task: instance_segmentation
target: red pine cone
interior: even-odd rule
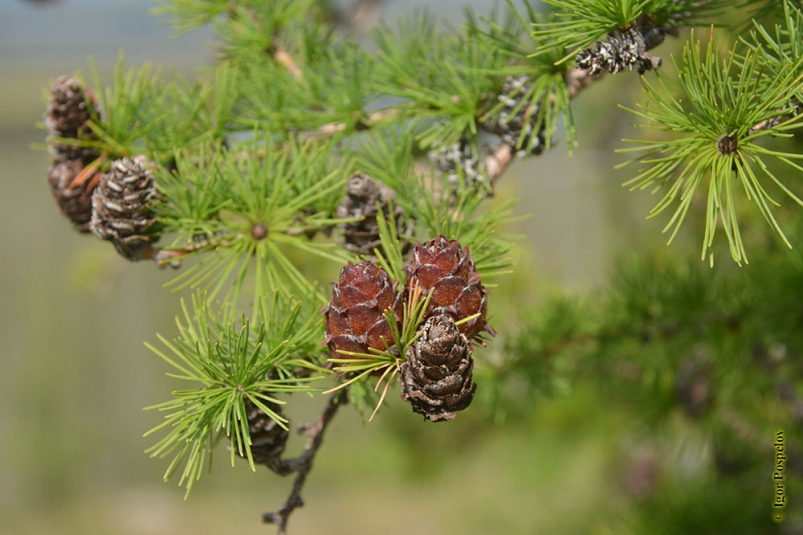
[[[441,235],[423,244],[416,244],[411,262],[404,267],[407,274],[407,280],[403,296],[407,296],[410,285],[416,280],[424,291],[423,298],[432,293],[432,297],[424,319],[447,313],[456,322],[478,313],[478,317],[459,325],[459,331],[471,340],[484,329],[491,334],[496,334],[486,322],[487,308],[487,289],[480,283],[480,275],[476,270],[468,247],[463,247],[455,240],[449,240]]]
[[[396,290],[398,282],[390,280],[386,271],[371,261],[364,261],[356,265],[350,263],[341,270],[339,281],[333,285],[333,294],[331,304],[322,311],[326,317],[326,342],[334,358],[348,358],[348,356],[339,354],[338,351],[369,353],[368,348],[386,350],[383,338],[390,347],[394,344],[389,326],[383,314],[386,309],[391,308],[395,311],[398,322],[402,315],[402,302]]]

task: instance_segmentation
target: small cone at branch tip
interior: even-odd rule
[[[89,226],[92,214],[92,194],[98,183],[98,175],[100,174],[96,168],[86,168],[82,162],[75,160],[55,161],[47,171],[46,177],[51,188],[51,192],[61,213],[72,221],[78,231],[86,233],[90,232]]]
[[[391,281],[386,271],[371,261],[364,261],[355,265],[350,263],[341,270],[339,281],[333,285],[333,293],[330,305],[323,309],[326,325],[326,338],[323,342],[328,345],[332,358],[351,358],[338,351],[369,353],[369,348],[386,351],[385,341],[391,348],[394,344],[391,331],[383,312],[390,307],[394,312],[399,323],[402,316],[402,302],[397,290],[397,281]]]
[[[392,204],[397,235],[402,239],[411,235],[413,230],[411,222],[405,219],[404,210],[394,202],[394,191],[385,185],[374,180],[364,173],[356,173],[348,180],[347,193],[337,210],[338,218],[350,218],[359,217],[363,219],[342,224],[343,244],[347,250],[363,255],[373,255],[374,250],[381,245],[379,228],[377,216],[380,209],[386,220],[390,224]],[[404,245],[409,249],[409,240]]]
[[[146,251],[151,251],[150,244],[158,239],[152,232],[156,219],[150,203],[158,197],[154,180],[151,170],[153,166],[143,155],[135,158],[123,158],[113,162],[108,173],[102,175],[98,186],[92,196],[92,206],[93,210],[90,228],[95,235],[104,240],[112,241],[120,254],[131,260],[147,258]]]
[[[269,467],[279,460],[285,448],[290,433],[251,401],[246,398],[245,408],[248,421],[251,443],[251,452],[254,463],[265,465]],[[274,412],[282,416],[281,405],[264,400],[260,400]],[[245,457],[244,452],[241,456]]]
[[[473,363],[472,354],[473,350],[471,342],[459,330],[450,316],[444,314],[430,317],[421,329],[420,336],[414,345],[408,348],[406,361],[402,363],[400,377],[402,399],[412,406],[413,411],[423,415],[427,420],[435,422],[454,419],[457,411],[463,410],[469,406],[476,390],[476,385],[472,379]]]
[[[488,290],[481,284],[480,275],[476,270],[468,247],[463,247],[455,240],[450,240],[441,235],[423,244],[418,244],[414,247],[412,260],[404,268],[408,278],[402,295],[406,296],[411,285],[416,281],[423,291],[422,298],[431,297],[424,319],[443,314],[449,315],[456,323],[476,315],[473,319],[461,323],[458,327],[461,333],[471,340],[484,330],[492,335],[496,332],[486,323]]]
[[[89,127],[88,123],[94,116],[96,121],[101,115],[101,108],[93,92],[89,88],[84,88],[78,80],[72,77],[62,76],[55,81],[51,91],[51,97],[48,102],[45,117],[45,122],[51,136],[60,138],[90,140],[94,138],[94,134]],[[53,141],[50,146],[55,157],[60,160],[75,160],[87,164],[98,158],[99,152],[95,149],[60,143]]]

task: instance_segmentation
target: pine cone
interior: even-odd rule
[[[629,28],[612,32],[604,42],[596,42],[594,51],[590,48],[579,53],[576,59],[579,68],[588,70],[590,75],[596,75],[604,71],[616,74],[626,68],[632,70],[635,66],[640,74],[661,67],[661,59],[650,55],[647,51],[659,45],[664,40],[666,33],[675,34],[677,30],[668,25],[656,27],[646,18],[642,18]]]
[[[421,335],[414,345],[407,349],[407,360],[401,364],[401,398],[412,405],[413,410],[433,422],[453,419],[456,412],[469,407],[477,387],[472,378],[473,363],[472,354],[472,345],[465,335],[461,334],[450,316],[446,314],[430,317],[422,328]]]
[[[53,163],[48,170],[46,177],[51,187],[51,191],[62,214],[72,221],[76,229],[82,232],[89,232],[89,224],[92,213],[92,194],[98,183],[98,172],[96,168],[86,169],[82,162],[74,160],[67,160]]]
[[[700,345],[694,348],[693,354],[682,361],[676,376],[675,384],[676,394],[681,407],[690,417],[697,418],[703,416],[712,406],[715,400],[715,386],[712,380],[712,370],[710,362],[710,353],[704,346]]]
[[[526,96],[532,83],[526,75],[507,76],[501,95],[497,96],[498,101],[503,103],[503,108],[495,115],[487,120],[482,124],[483,128],[501,137],[503,142],[514,149],[519,146],[519,140],[523,138],[521,148],[516,154],[523,156],[527,154],[538,155],[542,153],[545,147],[545,134],[542,128],[535,132],[534,127],[538,119],[539,111],[538,105],[533,109],[530,105],[522,103],[522,99]]]
[[[82,87],[81,83],[73,77],[62,76],[55,81],[51,91],[51,97],[47,105],[45,122],[52,137],[87,140],[95,138],[87,123],[93,118],[90,109],[94,110],[95,118],[99,117],[101,113],[100,106],[94,94],[90,89]],[[87,164],[97,159],[99,155],[98,150],[53,142],[52,147],[55,156],[61,160],[77,160]]]
[[[447,239],[441,235],[424,244],[416,244],[411,262],[404,267],[408,279],[402,296],[407,296],[410,285],[417,280],[420,287],[424,290],[423,297],[433,293],[424,319],[443,314],[450,315],[455,322],[479,313],[478,317],[459,325],[459,331],[471,340],[483,329],[493,335],[495,331],[486,323],[487,307],[487,289],[480,283],[480,275],[476,270],[468,247],[461,247],[457,241]]]
[[[249,427],[251,442],[251,453],[255,464],[263,464],[271,468],[277,464],[285,448],[290,433],[248,399],[245,399],[245,406]],[[282,414],[280,405],[262,400],[271,410],[280,415]]]
[[[488,182],[488,174],[478,155],[474,153],[471,144],[467,138],[462,137],[459,141],[451,145],[438,147],[429,152],[429,158],[437,171],[446,176],[449,184],[455,189],[459,188],[461,173],[466,186],[479,186]]]
[[[390,347],[394,345],[390,328],[383,314],[386,309],[393,308],[399,321],[402,315],[402,302],[396,290],[398,282],[390,280],[386,271],[370,261],[364,261],[356,265],[350,263],[341,270],[339,282],[333,285],[333,294],[331,304],[322,311],[325,315],[327,336],[325,342],[334,358],[348,358],[337,351],[369,353],[368,348],[387,350],[383,338]]]
[[[125,158],[114,161],[108,173],[102,176],[99,184],[92,197],[93,212],[90,227],[93,233],[102,239],[113,241],[118,252],[130,260],[142,260],[144,251],[151,249],[147,246],[158,238],[151,234],[155,219],[150,203],[158,196],[149,163],[144,156],[133,158]]]
[[[377,218],[377,202],[386,220],[390,222],[390,203],[394,198],[393,190],[362,173],[356,173],[348,181],[347,194],[336,211],[339,218],[363,217],[363,220],[342,224],[345,249],[363,255],[372,255],[375,248],[379,247],[381,243]],[[405,222],[404,210],[394,202],[393,207],[393,214],[398,235],[402,239],[412,234],[412,226],[409,222]]]

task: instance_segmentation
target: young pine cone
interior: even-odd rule
[[[52,137],[87,140],[95,138],[87,122],[94,117],[95,121],[100,117],[101,109],[96,97],[88,88],[84,88],[79,81],[72,77],[62,76],[55,81],[51,91],[51,97],[48,103],[45,118],[45,123]],[[98,151],[94,149],[53,142],[52,148],[58,160],[76,160],[86,164],[95,160],[99,155]]]
[[[53,196],[62,214],[72,221],[76,229],[82,232],[89,232],[89,225],[92,214],[92,194],[98,183],[99,174],[96,168],[86,168],[82,162],[75,160],[55,161],[48,170],[46,175]]]
[[[246,399],[245,406],[249,427],[251,442],[251,451],[254,463],[265,465],[272,469],[279,460],[284,450],[290,433],[280,425],[252,402]],[[262,400],[272,411],[281,415],[281,405]]]
[[[503,108],[495,115],[487,120],[482,124],[483,128],[499,136],[504,143],[515,149],[519,147],[519,143],[521,139],[521,147],[516,154],[523,155],[527,154],[538,155],[542,153],[545,147],[545,134],[542,127],[536,132],[534,127],[538,120],[539,110],[537,106],[533,109],[529,104],[521,102],[527,95],[531,83],[527,75],[507,76],[502,92],[497,98],[499,102],[503,103]]]
[[[347,355],[338,354],[338,351],[369,353],[369,348],[385,350],[394,344],[390,328],[383,314],[386,309],[391,308],[395,311],[398,322],[402,315],[402,302],[396,290],[397,281],[391,282],[386,271],[370,261],[364,261],[356,265],[350,263],[341,270],[339,281],[333,285],[332,303],[323,310],[326,320],[326,342],[333,358],[351,358]]]
[[[449,240],[441,235],[423,244],[417,244],[413,251],[413,258],[404,268],[407,275],[407,280],[403,295],[407,297],[410,286],[416,281],[423,290],[422,298],[433,293],[424,319],[447,313],[456,322],[479,313],[478,317],[461,324],[459,331],[471,340],[483,329],[493,335],[495,331],[486,323],[487,307],[487,289],[481,284],[480,275],[475,268],[468,247],[462,247],[456,240]]]
[[[157,198],[156,186],[146,157],[140,156],[135,158],[123,158],[114,162],[107,174],[103,175],[92,197],[93,212],[90,227],[93,233],[101,239],[113,241],[118,252],[130,260],[142,259],[143,252],[149,249],[148,245],[157,239],[151,232],[156,219],[150,205],[152,200]]]
[[[401,398],[412,405],[413,410],[433,422],[453,419],[456,412],[469,407],[477,387],[472,378],[473,363],[471,342],[456,327],[452,318],[446,314],[430,317],[422,327],[421,335],[414,345],[407,349],[407,360],[401,364]]]
[[[338,208],[337,213],[339,218],[363,217],[362,220],[342,224],[344,246],[347,250],[363,255],[373,255],[374,249],[379,247],[381,243],[377,218],[378,211],[377,202],[386,220],[390,223],[390,204],[394,199],[393,190],[362,173],[356,173],[348,180],[347,194]],[[394,202],[393,207],[393,215],[398,236],[403,239],[412,233],[412,227],[409,222],[405,222],[404,210]]]

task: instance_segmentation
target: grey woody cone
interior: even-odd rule
[[[579,53],[576,59],[579,68],[588,70],[590,75],[596,75],[605,71],[615,74],[625,69],[632,70],[636,68],[640,74],[660,67],[662,59],[650,55],[647,51],[662,43],[667,34],[674,34],[678,31],[670,25],[655,27],[647,18],[642,18],[630,27],[623,30],[617,30],[608,35],[605,41],[595,43],[594,49],[589,48]]]
[[[454,419],[456,412],[469,407],[477,387],[472,378],[473,364],[471,343],[458,329],[449,315],[440,315],[429,318],[422,328],[421,335],[414,345],[408,349],[406,361],[401,365],[401,398],[412,406],[413,410],[433,422]]]
[[[489,181],[488,173],[478,154],[476,155],[468,138],[462,137],[459,141],[450,145],[438,147],[429,152],[428,157],[437,171],[446,177],[451,187],[455,189],[459,188],[462,174],[462,179],[467,186],[476,186],[485,184]]]
[[[96,120],[101,114],[101,109],[96,97],[88,88],[84,88],[78,80],[72,77],[62,76],[55,81],[51,90],[51,97],[47,105],[45,120],[46,125],[52,137],[87,140],[93,139],[94,135],[88,125],[94,114]],[[50,147],[58,160],[77,160],[87,164],[96,159],[99,155],[98,150],[66,144],[53,141]]]
[[[251,441],[251,451],[254,463],[266,465],[270,468],[276,465],[284,451],[289,436],[289,432],[280,425],[252,402],[246,399],[245,406]],[[273,411],[281,416],[281,405],[262,400]]]
[[[338,218],[346,218],[363,217],[357,221],[342,224],[344,247],[349,251],[364,255],[372,255],[375,248],[379,247],[381,243],[377,217],[380,208],[388,223],[390,220],[390,207],[394,197],[394,191],[385,185],[371,179],[368,175],[361,173],[356,173],[348,180],[347,193],[337,210]],[[393,202],[393,215],[398,236],[403,239],[412,233],[412,226],[409,221],[405,221],[404,210]]]
[[[155,215],[151,207],[151,201],[157,197],[156,187],[151,170],[152,166],[144,156],[133,158],[123,158],[113,162],[108,173],[102,176],[92,198],[93,211],[90,226],[91,231],[101,239],[112,241],[120,254],[131,260],[143,259],[143,251],[150,250],[149,245],[157,239],[151,232],[155,222]]]
[[[81,232],[89,232],[89,226],[92,213],[92,194],[98,182],[98,171],[94,168],[85,168],[84,164],[77,160],[55,161],[47,170],[46,177],[51,188],[51,192],[61,213],[66,217],[71,220],[77,230]]]
[[[498,95],[497,100],[503,104],[501,110],[482,124],[483,128],[499,136],[504,143],[517,150],[517,155],[538,155],[542,153],[545,147],[545,134],[542,128],[535,132],[535,126],[539,117],[539,107],[522,101],[526,97],[532,83],[526,75],[507,76],[502,92]]]

